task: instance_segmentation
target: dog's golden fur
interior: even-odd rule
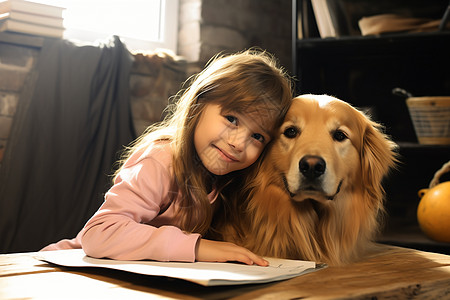
[[[257,173],[253,176],[240,196],[245,195],[245,200],[234,206],[234,211],[228,214],[228,220],[218,229],[223,239],[244,246],[258,254],[263,256],[320,261],[333,265],[339,265],[356,260],[369,248],[380,225],[380,217],[384,211],[383,206],[384,191],[381,184],[382,179],[396,163],[395,145],[381,130],[381,126],[371,120],[364,114],[343,101],[324,95],[304,95],[295,98],[278,135],[270,147]]]

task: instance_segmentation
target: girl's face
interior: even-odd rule
[[[263,125],[272,124],[273,120],[253,115],[248,115],[240,113],[224,112],[219,104],[206,104],[194,132],[194,142],[195,148],[203,164],[208,171],[216,175],[223,175],[234,171],[243,169],[254,163],[258,158],[266,145],[270,140],[270,135]]]

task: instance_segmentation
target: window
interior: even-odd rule
[[[163,48],[171,50],[175,53],[177,44],[178,16],[178,0],[33,0],[31,1],[52,5],[65,7],[64,15],[64,25],[66,29],[64,36],[65,38],[91,42],[114,35],[118,35],[130,50],[152,50],[158,48]]]

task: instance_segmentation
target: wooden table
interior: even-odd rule
[[[273,283],[237,286],[205,287],[179,280],[160,277],[146,276],[119,271],[95,268],[66,268],[53,266],[32,258],[37,253],[0,254],[0,299],[145,299],[299,299],[380,299],[384,298],[395,299],[450,299],[450,256],[446,255],[384,245],[380,245],[379,251],[362,261],[341,267],[330,267],[288,280]]]

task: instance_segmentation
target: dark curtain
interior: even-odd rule
[[[62,39],[46,39],[42,48],[38,62],[34,89],[31,96],[20,100],[3,161],[0,170],[0,253],[36,251],[50,243],[66,238],[73,238],[102,203],[104,194],[110,186],[114,163],[117,159],[120,151],[135,138],[129,101],[129,77],[133,58],[119,38],[115,37],[101,46],[78,46]]]

